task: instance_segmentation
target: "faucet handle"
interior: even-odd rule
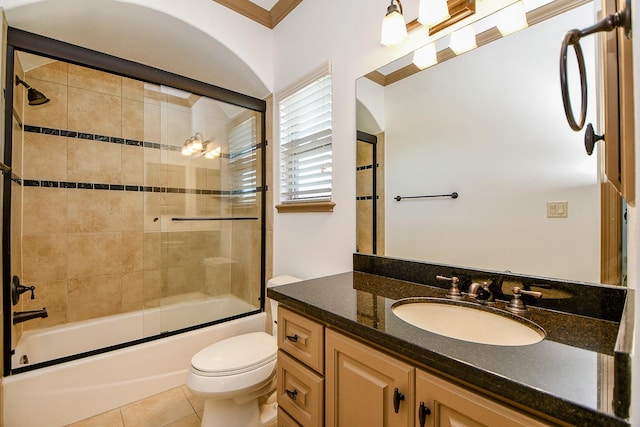
[[[30,291],[31,294],[30,299],[35,299],[34,290],[35,292],[35,286],[26,286],[21,284],[19,277],[14,275],[10,286],[12,305],[17,305],[20,295],[26,292]]]
[[[523,294],[531,296],[538,298],[542,298],[543,294],[541,292],[535,291],[524,290],[517,286],[512,288],[513,297],[507,306],[506,309],[512,312],[517,313],[523,313],[527,311],[527,308],[523,301],[522,302],[521,295]]]
[[[519,289],[519,293],[527,295],[538,298],[542,298],[543,295],[542,292],[537,291],[533,291],[521,289],[518,287],[514,288],[515,289]]]
[[[459,278],[454,276],[448,277],[440,275],[436,275],[436,280],[451,281],[451,287],[447,293],[447,297],[454,299],[462,299],[462,294],[458,287],[459,282]]]

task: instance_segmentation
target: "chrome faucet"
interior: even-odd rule
[[[45,306],[40,310],[36,310],[20,312],[13,312],[13,325],[29,320],[37,318],[47,318],[48,314]]]

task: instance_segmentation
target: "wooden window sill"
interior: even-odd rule
[[[283,203],[276,206],[278,213],[293,213],[316,212],[333,212],[334,207],[336,203],[329,201],[324,201],[320,202],[307,202],[287,203]]]

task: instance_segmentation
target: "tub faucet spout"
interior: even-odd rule
[[[47,318],[48,314],[45,306],[40,310],[36,310],[20,312],[13,312],[13,323],[14,325],[25,321],[37,318]]]

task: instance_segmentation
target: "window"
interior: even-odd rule
[[[277,206],[279,212],[292,211],[332,211],[334,205],[331,201],[332,189],[332,92],[330,71],[326,65],[279,96],[278,102],[280,133],[280,186],[281,204]]]
[[[231,171],[233,193],[237,196],[233,203],[239,205],[252,205],[256,203],[256,193],[258,190],[256,143],[257,138],[256,131],[256,119],[253,117],[243,121],[232,128],[229,133],[229,164]]]

